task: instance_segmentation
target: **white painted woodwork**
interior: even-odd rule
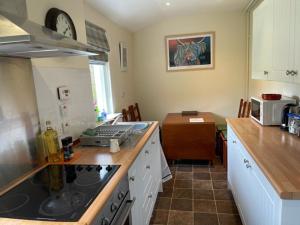
[[[161,173],[160,145],[159,136],[159,131],[157,127],[151,136],[128,171],[129,185],[130,192],[131,198],[135,198],[136,200],[131,212],[131,217],[132,225],[149,225],[151,217],[156,200],[159,188],[160,188],[162,180]]]
[[[264,80],[268,79],[268,75],[272,69],[272,50],[273,46],[272,42],[273,30],[273,0],[265,0],[257,7],[253,13],[252,30],[252,79],[264,79]]]
[[[228,125],[228,180],[229,188],[231,189],[242,220],[244,225],[299,225],[300,217],[299,210],[300,212],[300,200],[289,200],[281,199],[254,160],[243,145],[241,141],[237,137],[233,130]]]

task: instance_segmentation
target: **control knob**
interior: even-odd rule
[[[107,172],[108,171],[112,170],[112,168],[109,164],[106,168]]]
[[[101,172],[99,171],[103,168],[101,167],[103,166],[99,165],[96,167],[96,171]]]
[[[111,212],[115,212],[117,210],[118,206],[114,203],[112,203],[111,208]]]
[[[109,219],[105,217],[105,218],[102,219],[101,225],[109,225],[110,223]]]

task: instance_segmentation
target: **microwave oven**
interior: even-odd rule
[[[251,97],[251,118],[252,118],[256,121],[262,125],[279,125],[281,124],[283,107],[288,104],[296,104],[296,100],[291,98],[286,97],[282,97],[282,99],[280,100],[264,100],[261,98]]]

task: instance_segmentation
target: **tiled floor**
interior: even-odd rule
[[[173,175],[173,179],[164,184],[164,192],[159,194],[156,204],[154,212],[152,216],[151,224],[160,225],[242,225],[240,218],[231,193],[227,188],[227,176],[226,171],[222,166],[217,164],[217,163],[210,167],[200,162],[196,163],[180,163],[170,166]]]

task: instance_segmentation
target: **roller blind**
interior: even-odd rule
[[[90,56],[89,58],[92,62],[96,63],[101,62],[108,62],[108,53],[110,50],[110,49],[106,35],[106,31],[102,28],[88,21],[85,21],[86,29],[87,43],[92,46],[94,46],[100,49],[99,55],[94,56]]]

